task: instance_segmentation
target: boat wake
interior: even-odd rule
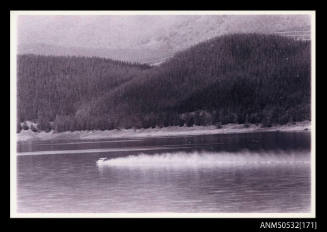
[[[110,159],[106,158],[102,158],[97,161],[97,165],[100,167],[142,168],[197,168],[238,167],[270,167],[283,166],[302,167],[310,165],[310,152],[254,152],[244,151],[242,152],[181,152],[167,153],[147,154],[141,153],[137,155],[132,155],[125,157],[114,158]]]

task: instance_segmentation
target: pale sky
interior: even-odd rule
[[[53,44],[67,46],[94,47],[106,47],[127,46],[139,43],[141,41],[159,33],[162,34],[177,21],[176,16],[128,16],[123,16],[20,16],[18,22],[18,34],[19,42],[24,43],[40,43]]]
[[[253,15],[249,16],[215,15],[198,16],[192,15],[181,16],[173,15],[106,15],[60,16],[50,15],[48,16],[19,16],[18,21],[18,43],[23,44],[43,43],[46,44],[73,47],[100,48],[132,48],[144,46],[152,47],[161,46],[165,43],[171,43],[175,46],[183,45],[184,41],[192,44],[192,40],[197,41],[207,37],[233,32],[253,32],[270,31],[291,27],[307,26],[311,24],[309,16],[297,15],[271,15],[265,16]]]

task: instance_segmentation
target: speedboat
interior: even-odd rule
[[[102,157],[101,159],[100,157],[98,161],[97,159],[97,164],[101,164],[108,159],[106,158],[108,157]]]

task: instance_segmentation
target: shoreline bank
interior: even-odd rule
[[[181,136],[204,135],[223,134],[244,133],[267,132],[280,131],[282,132],[311,131],[311,121],[304,121],[292,124],[280,125],[274,125],[271,127],[262,127],[261,125],[249,124],[247,127],[243,124],[227,124],[218,129],[216,126],[204,126],[182,127],[175,126],[160,128],[136,129],[122,129],[108,130],[78,131],[56,132],[52,131],[48,132],[34,132],[30,130],[24,130],[17,134],[17,141],[25,142],[32,141],[36,141],[59,140],[63,139],[80,140],[90,140],[112,138],[112,139],[119,138],[140,138],[161,137],[170,136],[168,137]]]

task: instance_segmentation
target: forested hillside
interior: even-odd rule
[[[43,56],[33,55],[23,55],[18,57],[17,89],[18,95],[18,121],[33,120],[45,125],[40,127],[49,127],[49,122],[55,120],[56,116],[65,115],[74,115],[79,108],[84,104],[88,105],[96,99],[106,93],[118,86],[134,78],[139,78],[145,70],[150,67],[146,65],[132,64],[100,58],[66,57]]]
[[[177,54],[166,62],[157,67],[150,68],[146,66],[129,64],[96,58],[20,56],[18,66],[19,117],[21,121],[27,120],[46,121],[54,121],[53,126],[57,131],[69,130],[102,129],[180,125],[195,125],[221,124],[233,122],[240,123],[261,123],[266,126],[275,123],[285,123],[310,119],[310,41],[299,41],[275,35],[243,34],[235,34],[218,37],[199,44]]]

